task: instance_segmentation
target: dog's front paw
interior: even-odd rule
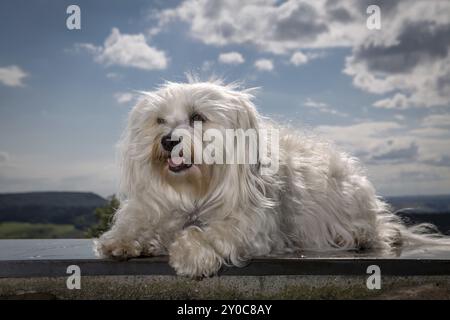
[[[186,276],[194,278],[208,277],[217,273],[223,263],[223,259],[219,256],[211,245],[205,239],[201,231],[195,228],[189,228],[182,231],[169,248],[170,264],[175,270],[178,275]]]
[[[115,237],[110,235],[107,233],[98,239],[94,239],[94,251],[98,257],[111,257],[119,259],[125,259],[140,256],[142,251],[142,247],[140,243],[133,239],[123,239],[119,237]]]

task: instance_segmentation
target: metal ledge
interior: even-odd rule
[[[118,261],[107,259],[99,259],[92,253],[92,240],[57,239],[59,240],[0,240],[0,278],[67,277],[66,269],[70,265],[78,265],[81,269],[84,276],[114,276],[159,275],[174,275],[173,269],[169,266],[167,257],[138,258],[125,261]],[[223,268],[219,274],[221,276],[264,276],[297,275],[358,276],[365,275],[368,266],[376,265],[381,268],[383,275],[402,276],[450,276],[450,248],[433,248],[425,247],[411,251],[404,251],[395,256],[378,256],[374,253],[358,253],[344,252],[322,253],[304,252],[296,256],[274,257],[263,257],[254,259],[246,266],[242,268]]]
[[[279,257],[265,257],[254,259],[244,268],[224,268],[217,276],[200,281],[176,276],[168,263],[168,257],[140,258],[122,262],[96,258],[92,251],[92,240],[78,240],[0,240],[0,299],[450,299],[450,248],[423,248],[405,251],[389,256],[380,256],[373,252],[359,253],[343,252],[323,253],[303,252],[298,255]],[[374,264],[381,268],[381,288],[378,290],[368,289],[366,281],[368,281],[367,267]],[[77,290],[69,290],[66,282],[71,275],[66,273],[69,265],[78,265],[81,270],[81,288]]]

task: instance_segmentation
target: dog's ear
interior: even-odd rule
[[[149,157],[150,153],[150,148],[142,148],[143,143],[142,138],[148,137],[142,129],[144,126],[143,124],[147,122],[148,112],[146,112],[146,108],[149,104],[149,99],[144,99],[139,101],[135,107],[131,111],[128,117],[126,128],[123,132],[117,147],[118,163],[119,163],[120,171],[119,184],[120,196],[126,198],[135,193],[139,186],[139,182],[142,181],[144,172],[141,168],[143,161]]]
[[[249,201],[255,205],[268,202],[265,193],[263,180],[260,174],[261,162],[259,151],[259,145],[256,151],[256,163],[240,165],[238,169],[239,182],[241,185],[239,189],[241,192],[241,201],[245,202]],[[246,130],[251,129],[255,130],[257,135],[258,144],[262,142],[259,139],[259,130],[261,127],[261,118],[257,111],[255,106],[252,101],[253,96],[245,91],[237,94],[236,100],[239,105],[238,107],[237,122],[238,128]],[[248,155],[246,158],[251,159]]]
[[[239,105],[237,109],[238,111],[237,118],[237,122],[240,128],[245,129],[253,129],[258,130],[259,126],[259,119],[260,117],[257,111],[255,106],[251,100],[252,96],[244,92],[238,92],[236,99]]]
[[[120,171],[119,182],[119,197],[123,198],[127,198],[134,194],[136,187],[136,183],[139,177],[139,167],[137,162],[134,157],[136,145],[133,141],[133,131],[132,127],[130,123],[131,119],[131,115],[128,120],[129,122],[117,146],[118,154],[117,153]]]
[[[252,101],[253,96],[245,92],[239,94],[238,100],[241,107],[238,116],[238,123],[241,129],[252,129],[256,130],[257,135],[260,127],[260,117],[257,111],[255,106]],[[260,169],[261,164],[260,160],[259,148],[257,148],[257,156],[256,154],[257,164],[250,164],[250,169],[253,174],[258,174]],[[261,143],[258,135],[258,144]]]

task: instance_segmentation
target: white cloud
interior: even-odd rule
[[[103,46],[97,46],[87,43],[78,44],[77,47],[85,50],[93,54],[96,62],[108,65],[115,65],[127,67],[132,67],[147,70],[156,70],[165,69],[168,64],[168,59],[165,52],[149,45],[146,40],[145,36],[142,34],[121,34],[118,28],[113,28],[111,33],[105,41]]]
[[[325,103],[316,101],[308,97],[304,104],[304,106],[311,107],[311,108],[315,108],[319,109],[328,108],[328,105]]]
[[[302,51],[297,51],[291,56],[290,61],[293,65],[298,66],[299,66],[308,62],[309,60],[308,56],[301,52]]]
[[[404,109],[408,108],[409,104],[409,99],[403,94],[397,93],[392,97],[384,99],[377,101],[373,104],[376,107],[391,109]]]
[[[355,86],[370,93],[392,95],[375,102],[375,107],[404,109],[414,107],[425,107],[444,106],[450,104],[450,14],[450,2],[438,0],[419,1],[415,0],[384,1],[380,0],[319,0],[315,1],[299,0],[278,1],[274,0],[251,0],[243,2],[238,0],[219,1],[213,0],[184,0],[177,7],[160,11],[157,30],[161,30],[175,20],[187,23],[189,36],[206,44],[215,46],[238,45],[251,45],[259,50],[276,54],[289,54],[291,64],[302,65],[313,58],[307,54],[295,52],[305,49],[347,47],[352,49],[351,55],[347,57],[344,72],[352,78]],[[364,26],[367,18],[366,9],[371,4],[380,5],[382,13],[382,25],[381,30],[372,31]]]
[[[255,68],[259,70],[260,71],[271,71],[275,68],[274,67],[272,60],[268,59],[257,59],[254,64]]]
[[[241,64],[245,62],[245,60],[241,54],[237,52],[229,52],[227,53],[221,53],[218,58],[218,61],[221,63],[226,64],[230,64],[234,65]]]
[[[387,162],[392,163],[405,162],[410,162],[416,160],[418,156],[419,152],[419,147],[415,141],[411,141],[400,139],[391,139],[383,143],[379,144],[376,148],[372,150],[372,154],[370,156],[370,162]]]
[[[433,114],[428,116],[423,120],[423,124],[424,126],[433,127],[445,127],[449,128],[450,126],[450,114]]]
[[[450,150],[448,146],[450,142],[450,133],[446,127],[445,117],[430,117],[423,120],[418,126],[408,126],[392,121],[385,122],[379,121],[369,121],[346,125],[335,125],[319,126],[314,129],[317,134],[334,142],[344,150],[360,158],[368,170],[371,180],[387,194],[394,193],[400,194],[411,193],[436,193],[432,189],[438,187],[442,190],[450,190]]]
[[[369,121],[350,125],[320,126],[316,127],[315,131],[321,135],[331,140],[344,147],[344,149],[360,157],[364,162],[372,164],[382,164],[388,162],[397,162],[401,160],[412,163],[424,163],[426,159],[437,159],[450,154],[450,150],[444,146],[450,142],[450,136],[448,132],[440,131],[433,131],[433,128],[422,125],[418,128],[414,127],[411,128],[392,121],[387,122],[377,121]]]
[[[316,127],[315,131],[321,135],[343,146],[345,150],[347,150],[358,156],[364,156],[367,160],[369,156],[376,148],[385,143],[387,137],[394,135],[394,133],[404,127],[396,122],[390,121],[385,122],[379,121],[370,121],[345,126],[331,125],[324,125]]]
[[[426,127],[422,127],[420,128],[414,129],[409,132],[415,136],[422,138],[428,138],[445,139],[449,139],[450,137],[450,130],[446,129],[438,128]]]
[[[101,54],[102,50],[102,47],[98,47],[93,44],[89,43],[76,43],[73,50],[71,49],[66,50],[67,52],[72,53],[77,53],[84,50],[92,54],[98,55]]]
[[[438,0],[422,1],[411,1],[401,0],[393,2],[393,7],[388,10],[384,10],[385,14],[382,24],[382,29],[373,34],[368,34],[362,41],[356,42],[353,46],[352,55],[347,58],[344,72],[353,77],[354,85],[368,92],[376,94],[391,94],[388,98],[374,102],[375,107],[404,109],[414,107],[425,107],[446,106],[450,103],[450,16],[446,13],[450,12],[450,3]]]
[[[250,0],[245,2],[237,0],[220,1],[212,0],[186,0],[175,8],[163,10],[159,15],[159,29],[174,20],[179,20],[189,24],[189,32],[192,37],[209,45],[223,46],[233,44],[249,44],[267,52],[278,54],[290,52],[302,48],[310,48],[344,46],[348,46],[366,32],[366,28],[361,28],[361,21],[355,22],[359,10],[350,4],[342,3],[336,5],[324,0],[313,1],[303,0],[290,0],[281,2],[273,0]],[[359,16],[363,15],[366,11],[362,11]]]
[[[24,71],[20,68],[21,67],[14,65],[10,65],[12,66],[0,67],[0,82],[7,86],[14,87],[20,87],[24,85],[23,80],[29,75]]]
[[[315,59],[322,58],[326,55],[326,51],[310,51],[305,53],[301,51],[295,51],[291,56],[289,62],[294,65],[296,66],[300,66],[305,64]]]
[[[114,95],[114,97],[119,104],[125,104],[130,102],[134,100],[135,97],[136,96],[131,93],[127,92],[119,92]]]
[[[344,117],[348,117],[348,114],[341,112],[338,111],[331,107],[327,104],[323,102],[316,101],[310,98],[307,98],[303,105],[309,108],[311,108],[318,111],[322,113],[327,113]]]

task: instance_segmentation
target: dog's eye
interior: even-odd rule
[[[158,117],[157,119],[157,123],[160,124],[165,124],[166,123],[165,119]]]
[[[190,121],[192,123],[199,121],[200,122],[204,122],[206,119],[201,114],[197,113],[193,113],[191,116]]]

